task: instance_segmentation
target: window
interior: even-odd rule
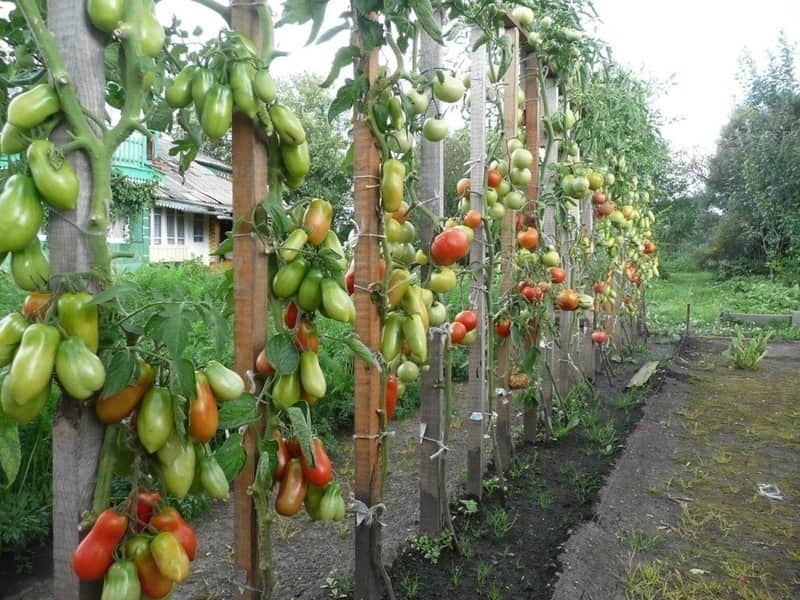
[[[108,242],[121,244],[129,242],[129,229],[125,218],[121,218],[112,222],[111,226],[109,227],[107,236]]]
[[[166,215],[166,245],[175,245],[175,211],[172,209],[165,209]]]
[[[181,246],[185,244],[185,214],[181,211],[176,211],[176,231],[177,245]]]
[[[157,208],[153,208],[152,213],[152,220],[151,243],[154,245],[161,245],[162,241],[162,218],[161,209]]]
[[[193,241],[196,243],[203,243],[205,236],[205,219],[204,215],[200,214],[193,214]]]

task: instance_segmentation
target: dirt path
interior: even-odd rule
[[[626,450],[603,489],[594,520],[583,525],[567,542],[561,560],[563,570],[553,596],[554,600],[601,600],[628,599],[723,600],[739,598],[757,600],[787,600],[800,598],[800,348],[800,344],[771,344],[766,358],[755,372],[729,370],[721,354],[727,344],[723,341],[694,341],[671,362],[663,389],[648,401],[642,421],[628,441]],[[771,500],[758,493],[759,484],[773,484],[781,491],[782,500]]]

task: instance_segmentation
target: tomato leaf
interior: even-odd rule
[[[435,18],[430,0],[409,0],[409,4],[416,14],[419,24],[426,33],[435,41],[440,44],[444,42],[440,28]]]
[[[320,44],[325,42],[333,38],[334,36],[343,31],[348,31],[350,28],[350,24],[348,19],[345,19],[345,21],[329,29],[324,33],[317,38],[317,43]]]
[[[194,369],[192,362],[184,358],[170,361],[170,373],[169,386],[170,390],[173,395],[180,395],[186,398],[190,398],[196,395],[196,385]]]
[[[107,287],[99,293],[95,294],[89,304],[96,305],[101,305],[116,300],[121,302],[138,294],[139,290],[138,286],[130,282],[121,282]]]
[[[188,419],[188,409],[189,401],[185,396],[173,393],[172,396],[173,416],[174,420],[175,430],[182,442],[186,442],[188,440],[188,436],[186,428],[186,424]]]
[[[184,349],[187,347],[189,335],[193,323],[184,310],[182,305],[178,305],[177,308],[168,309],[162,315],[165,317],[158,332],[153,331],[149,326],[148,329],[154,339],[162,341],[170,355],[173,359],[180,358],[183,354]]]
[[[237,432],[231,434],[214,453],[215,458],[225,474],[226,478],[230,483],[238,475],[245,466],[247,457],[245,450],[242,445],[243,436]]]
[[[352,351],[355,356],[366,362],[369,366],[377,368],[379,366],[374,354],[359,338],[354,335],[344,338],[333,338],[329,336],[325,336],[326,338],[345,345]]]
[[[0,462],[7,481],[4,487],[10,487],[16,479],[21,462],[21,449],[18,428],[16,421],[0,411]]]
[[[537,361],[540,353],[540,351],[538,347],[534,345],[527,352],[524,359],[523,364],[523,371],[530,372],[534,370]]]
[[[101,398],[107,398],[119,392],[132,382],[138,376],[138,364],[136,359],[132,352],[127,348],[123,348],[115,351],[109,355],[105,355],[107,359],[105,364],[106,376],[105,383],[101,394]]]
[[[255,483],[262,492],[262,493],[266,493],[272,488],[272,473],[270,455],[267,451],[262,451],[259,455],[255,479]]]
[[[233,400],[222,403],[219,412],[219,429],[236,429],[242,426],[256,422],[259,418],[258,402],[255,396],[249,393],[245,393],[241,396]]]
[[[329,87],[337,78],[342,68],[350,64],[361,55],[360,49],[356,46],[351,45],[339,49],[335,54],[330,72],[324,81],[319,86],[324,88]]]
[[[305,405],[307,409],[309,407],[305,403],[301,402],[288,408],[286,412],[292,427],[293,433],[298,440],[300,444],[301,451],[308,464],[313,467],[314,465],[314,453],[310,420],[307,412],[302,409],[299,405]]]
[[[267,345],[267,355],[271,363],[275,369],[277,375],[293,373],[297,370],[299,363],[299,354],[295,344],[290,335],[286,334],[278,334],[269,338]]]
[[[341,273],[343,269],[339,263],[341,256],[334,250],[330,248],[323,248],[318,252],[318,256],[324,263],[325,269],[335,276]]]
[[[342,113],[351,109],[354,105],[356,101],[366,90],[366,80],[359,72],[355,79],[346,79],[345,84],[340,87],[336,96],[331,103],[328,110],[328,120],[332,122]]]

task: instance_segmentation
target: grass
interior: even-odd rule
[[[686,305],[691,304],[691,318],[690,329],[693,335],[731,335],[734,330],[733,324],[719,322],[721,312],[732,312],[786,314],[800,306],[800,285],[788,286],[772,282],[768,278],[759,276],[741,276],[722,281],[715,280],[715,273],[704,271],[679,271],[670,273],[667,278],[654,280],[647,293],[648,323],[651,331],[670,335],[683,333],[686,316]],[[800,339],[800,329],[781,326],[770,326],[763,328],[775,332],[776,336],[786,339]],[[744,332],[749,333],[758,329],[750,326]]]
[[[686,409],[678,415],[685,432],[680,434],[682,453],[674,459],[682,468],[670,485],[688,499],[683,503],[679,523],[668,541],[650,547],[646,559],[636,555],[636,547],[646,544],[647,538],[626,533],[623,541],[631,550],[625,583],[628,598],[645,599],[690,600],[712,598],[741,598],[755,600],[795,598],[800,585],[797,567],[800,556],[800,540],[796,535],[798,519],[795,500],[800,492],[795,461],[800,444],[800,411],[797,407],[797,371],[794,365],[775,361],[762,371],[735,371],[722,367],[695,373]],[[785,501],[770,500],[758,494],[758,484],[767,482],[776,485],[784,495]]]

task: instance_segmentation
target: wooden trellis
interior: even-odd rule
[[[478,498],[482,496],[482,480],[485,463],[483,441],[488,421],[485,417],[488,394],[486,375],[486,310],[484,290],[487,285],[487,278],[484,273],[485,257],[484,237],[481,229],[476,229],[469,256],[469,262],[474,271],[470,296],[472,309],[479,315],[478,338],[474,345],[470,347],[469,362],[469,381],[467,395],[469,406],[469,432],[467,466],[468,473],[467,493]],[[470,75],[470,208],[483,211],[483,195],[485,172],[486,140],[485,131],[486,97],[486,47],[482,46],[472,53]],[[470,43],[475,44],[483,34],[478,27],[472,29]]]
[[[266,344],[268,296],[268,261],[262,244],[249,225],[255,206],[265,199],[267,188],[267,149],[258,138],[251,120],[238,112],[234,116],[232,133],[233,191],[233,216],[235,227],[233,258],[234,280],[234,365],[237,372],[247,381],[247,372],[252,369],[258,354]],[[263,585],[259,561],[259,533],[253,504],[249,489],[255,477],[258,454],[256,447],[256,433],[250,426],[244,436],[244,446],[247,457],[245,467],[234,482],[234,539],[236,568],[240,570],[238,594],[241,599],[254,600],[260,596],[259,591]],[[262,42],[262,31],[254,5],[231,2],[231,25],[249,37],[259,48]]]
[[[422,373],[420,417],[420,532],[432,535],[440,534],[448,513],[446,486],[446,454],[437,442],[445,439],[446,405],[443,388],[444,377],[443,362],[443,347],[446,337],[440,330],[431,329],[428,340],[428,357],[430,369]],[[433,214],[442,217],[444,210],[444,168],[443,143],[429,142],[423,137],[421,141],[419,198]],[[442,47],[427,34],[421,33],[420,68],[424,73],[441,66]],[[423,213],[420,218],[420,240],[423,248],[428,248],[433,237],[435,223]],[[443,16],[440,10],[433,15],[438,25],[442,24]],[[430,103],[428,109],[431,114],[435,111],[434,103]]]

